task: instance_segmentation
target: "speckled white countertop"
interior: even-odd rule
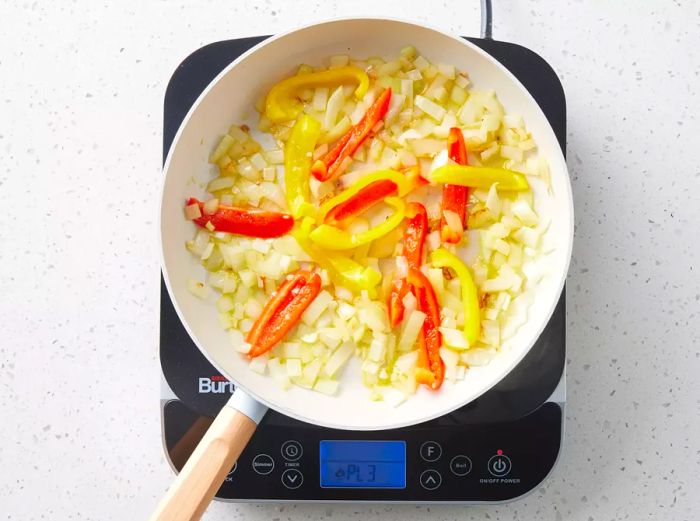
[[[160,441],[157,356],[158,260],[155,218],[161,167],[162,100],[169,74],[186,55],[203,44],[227,38],[278,32],[317,19],[343,15],[398,15],[428,23],[457,34],[478,35],[478,2],[343,1],[185,2],[29,2],[0,2],[0,331],[0,519],[144,520],[172,479]],[[494,38],[521,43],[544,56],[561,77],[568,99],[568,154],[576,205],[576,241],[568,284],[568,391],[567,432],[563,456],[551,477],[529,497],[508,505],[488,507],[276,505],[213,504],[205,519],[273,520],[332,519],[358,521],[379,515],[384,520],[453,519],[609,521],[621,519],[692,520],[700,518],[698,441],[700,437],[700,291],[698,231],[700,227],[700,9],[696,2],[495,1]]]

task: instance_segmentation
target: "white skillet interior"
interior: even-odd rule
[[[382,19],[347,19],[331,21],[296,30],[263,42],[231,64],[209,85],[190,111],[178,132],[168,158],[161,202],[161,233],[163,264],[167,286],[179,315],[192,338],[207,357],[220,371],[263,403],[283,413],[301,420],[330,427],[361,430],[388,429],[424,421],[447,413],[478,397],[505,376],[531,348],[551,316],[563,286],[570,258],[573,232],[573,209],[570,185],[565,162],[553,131],[533,98],[509,72],[488,55],[472,44],[432,29],[406,22]],[[255,122],[254,101],[274,83],[294,72],[300,63],[325,64],[332,54],[346,54],[361,58],[371,56],[393,57],[408,43],[432,61],[452,64],[467,72],[476,88],[495,90],[507,112],[522,115],[542,154],[549,160],[553,192],[549,195],[541,184],[535,184],[537,209],[543,218],[552,218],[546,241],[557,249],[547,257],[549,272],[539,286],[527,322],[488,366],[469,369],[466,379],[455,384],[447,382],[438,393],[421,389],[405,403],[397,407],[381,402],[369,402],[368,391],[361,383],[358,361],[353,361],[343,372],[339,395],[332,397],[295,387],[284,392],[269,376],[262,376],[249,370],[245,359],[233,349],[228,336],[220,327],[213,303],[200,300],[187,291],[187,280],[202,272],[198,262],[184,247],[185,241],[192,238],[195,226],[183,218],[183,204],[188,196],[204,197],[204,184],[212,176],[207,160],[212,148],[233,122]]]

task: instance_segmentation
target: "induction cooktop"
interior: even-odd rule
[[[564,423],[565,395],[565,296],[563,292],[550,321],[531,351],[508,376],[476,400],[450,414],[425,423],[394,430],[356,432],[318,427],[269,411],[217,493],[216,499],[232,501],[321,502],[493,503],[516,499],[537,487],[552,470],[560,454]],[[210,364],[193,343],[177,316],[161,277],[160,339],[162,432],[167,459],[178,472],[233,390],[233,385]],[[236,57],[267,37],[263,36],[215,42],[196,51],[181,63],[172,76],[165,95],[163,155],[165,159],[183,117],[209,82]],[[555,72],[540,56],[519,45],[486,39],[467,38],[502,63],[524,84],[543,110],[565,152],[566,112],[564,92]]]

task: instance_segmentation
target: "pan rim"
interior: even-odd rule
[[[216,84],[243,60],[260,49],[286,36],[319,26],[343,22],[382,21],[404,24],[433,32],[442,37],[450,38],[469,48],[496,66],[526,97],[541,112],[537,102],[517,78],[497,60],[471,42],[460,37],[452,35],[429,25],[399,18],[378,16],[356,16],[325,19],[307,24],[265,39],[239,56],[224,68],[206,87],[191,106],[175,134],[163,167],[158,210],[158,233],[160,261],[164,281],[175,310],[186,331],[199,350],[216,369],[234,383],[235,387],[267,407],[298,420],[308,423],[336,429],[366,431],[393,429],[425,422],[452,412],[483,395],[514,369],[529,351],[540,336],[551,318],[565,284],[571,260],[574,235],[574,209],[571,182],[568,176],[565,185],[567,202],[569,223],[564,255],[565,263],[556,284],[557,298],[553,299],[546,313],[541,313],[542,319],[540,325],[528,346],[503,369],[501,376],[475,394],[462,401],[457,400],[447,407],[440,408],[437,412],[426,412],[418,419],[389,422],[385,425],[347,425],[305,415],[285,407],[277,406],[269,400],[263,398],[246,386],[241,384],[213,358],[194,333],[179,304],[171,284],[169,272],[166,265],[163,235],[163,205],[166,181],[176,146],[192,115]],[[558,146],[556,159],[550,156],[547,159],[560,161],[568,173],[562,150]],[[549,132],[554,132],[549,125]],[[558,247],[564,248],[563,244]]]

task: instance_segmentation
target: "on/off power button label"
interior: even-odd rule
[[[500,449],[496,455],[492,456],[488,461],[487,466],[489,473],[495,477],[503,477],[509,474],[512,466],[511,461]]]

